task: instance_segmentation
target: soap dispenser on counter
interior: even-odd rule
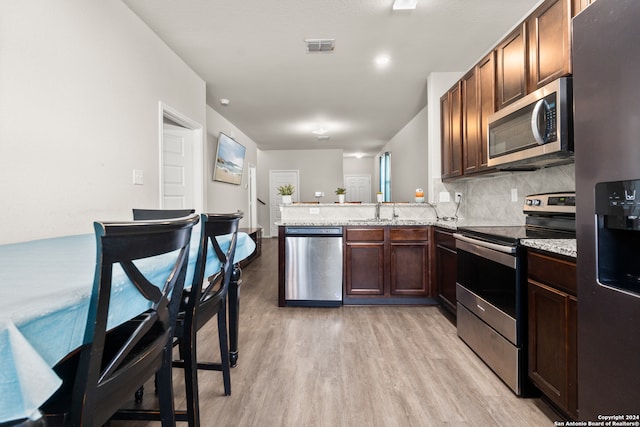
[[[415,192],[415,202],[418,203],[424,203],[425,199],[424,194],[424,192],[422,188],[417,188]]]

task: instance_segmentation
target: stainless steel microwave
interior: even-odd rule
[[[572,82],[570,77],[564,77],[556,80],[495,113],[488,118],[488,166],[503,170],[522,170],[533,169],[573,162]]]

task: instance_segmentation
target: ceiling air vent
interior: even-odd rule
[[[308,53],[330,53],[334,51],[335,45],[335,39],[305,39],[306,48]]]

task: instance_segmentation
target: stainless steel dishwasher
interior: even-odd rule
[[[314,226],[286,226],[285,231],[285,300],[287,305],[316,306],[338,306],[342,304],[343,253],[343,227],[333,226],[320,227]]]

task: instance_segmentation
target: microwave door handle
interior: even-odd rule
[[[549,135],[547,129],[546,123],[546,119],[545,119],[544,134],[540,132],[540,129],[538,125],[538,119],[542,110],[544,109],[545,118],[549,109],[548,105],[545,99],[540,99],[535,105],[531,117],[531,127],[534,138],[538,145],[543,145],[548,142]]]

